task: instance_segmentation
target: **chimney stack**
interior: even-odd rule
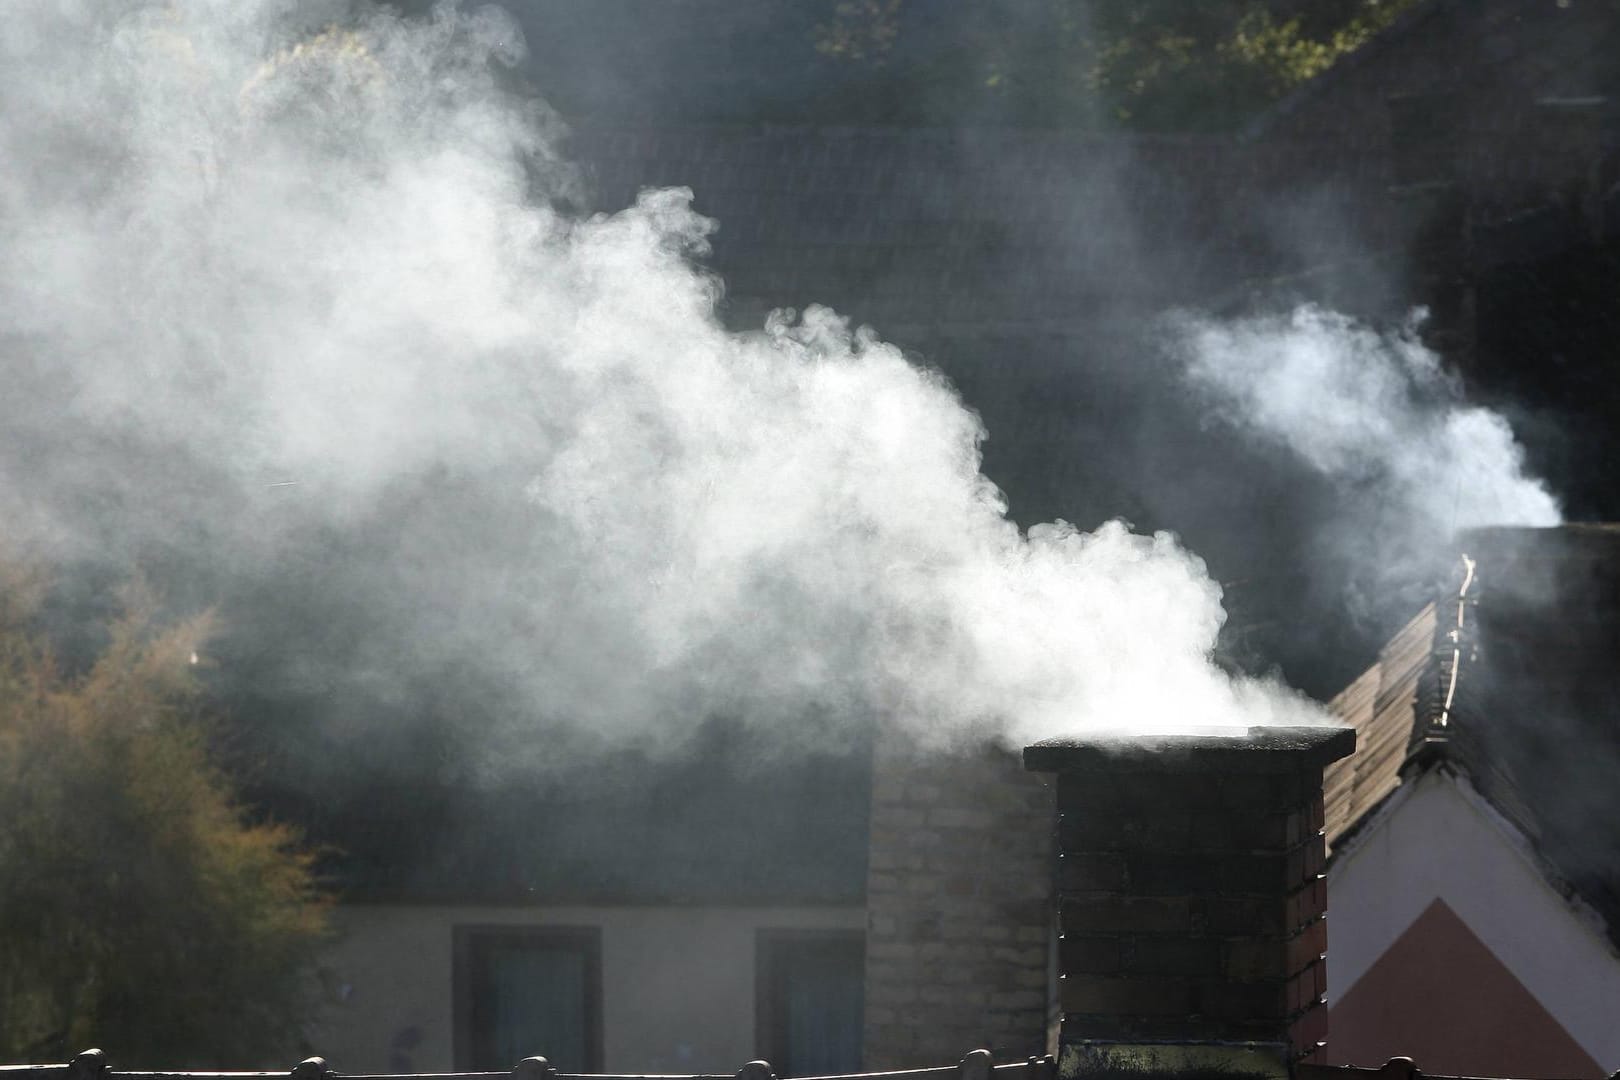
[[[1143,1078],[1211,1073],[1249,1077],[1287,1077],[1297,1063],[1318,1062],[1326,1035],[1322,777],[1324,766],[1354,751],[1355,731],[1346,727],[1255,728],[1236,735],[1055,739],[1025,748],[1026,769],[1056,774],[1059,926],[1059,1080],[1114,1076]]]

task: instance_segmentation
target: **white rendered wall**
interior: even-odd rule
[[[1436,898],[1442,898],[1607,1073],[1620,1067],[1620,962],[1601,933],[1548,885],[1517,835],[1463,779],[1432,772],[1400,789],[1377,821],[1336,857],[1328,875],[1329,1003],[1346,993],[1367,969]]]
[[[623,1073],[731,1073],[755,1056],[755,942],[758,929],[865,929],[864,907],[784,908],[654,907],[465,907],[398,905],[342,905],[335,914],[341,938],[329,952],[325,964],[335,997],[322,1024],[311,1035],[313,1051],[326,1057],[334,1069],[349,1073],[390,1072],[392,1059],[414,1072],[443,1072],[453,1068],[453,930],[457,925],[590,926],[600,927],[604,1070]]]

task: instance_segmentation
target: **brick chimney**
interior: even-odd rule
[[[1218,1073],[1231,1077],[1287,1077],[1296,1063],[1318,1062],[1327,1027],[1324,956],[1326,942],[1322,778],[1324,766],[1354,750],[1356,732],[1347,728],[1254,728],[1240,735],[1056,739],[1025,748],[1026,769],[1056,774],[1059,926],[1059,1078],[1177,1076]]]

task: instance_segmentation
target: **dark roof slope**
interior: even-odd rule
[[[1390,132],[1386,102],[1394,96],[1462,94],[1467,108],[1456,115],[1481,142],[1495,143],[1499,157],[1510,151],[1500,134],[1525,129],[1525,120],[1541,101],[1579,99],[1620,93],[1620,69],[1613,61],[1620,25],[1620,6],[1609,0],[1584,0],[1568,4],[1542,0],[1422,0],[1379,35],[1277,104],[1249,127],[1250,137],[1338,140],[1348,137],[1370,152],[1387,145]]]
[[[871,753],[864,737],[853,738],[842,749],[791,753],[752,732],[730,725],[711,725],[692,745],[641,753],[623,748],[497,784],[457,783],[408,790],[389,781],[360,785],[351,793],[324,793],[288,811],[327,849],[326,874],[346,899],[373,902],[536,904],[804,904],[859,903],[865,896]]]
[[[1249,137],[1319,143],[1341,154],[1348,148],[1389,162],[1391,183],[1403,186],[1415,214],[1447,185],[1465,197],[1472,234],[1467,259],[1477,269],[1586,245],[1600,233],[1615,238],[1612,210],[1595,208],[1620,193],[1620,13],[1620,4],[1610,0],[1425,0],[1378,37],[1279,104],[1250,128]]]
[[[1404,780],[1440,765],[1463,770],[1483,796],[1532,844],[1551,883],[1594,908],[1620,946],[1620,714],[1620,525],[1570,525],[1551,529],[1482,529],[1465,535],[1459,587],[1408,625],[1382,652],[1378,663],[1331,702],[1333,711],[1360,730],[1361,749],[1328,773],[1327,792],[1329,841],[1342,844]]]
[[[568,151],[581,162],[595,206],[626,206],[643,187],[685,185],[695,190],[697,209],[719,220],[712,263],[727,282],[733,309],[747,319],[768,308],[825,302],[904,339],[907,328],[1080,326],[1123,305],[1136,312],[1204,299],[1250,277],[1297,273],[1322,256],[1301,240],[1300,216],[1331,223],[1320,231],[1379,245],[1379,230],[1389,228],[1381,158],[1211,137],[1102,137],[1047,131],[778,127],[661,129],[586,127],[574,132]]]

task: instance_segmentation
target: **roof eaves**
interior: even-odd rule
[[[1373,832],[1410,794],[1420,780],[1429,774],[1460,771],[1461,767],[1450,747],[1448,738],[1441,736],[1424,738],[1410,749],[1400,765],[1399,783],[1386,794],[1369,805],[1333,839],[1327,862],[1330,867],[1342,857],[1348,857],[1366,836]]]
[[[832,908],[864,906],[864,891],[828,890],[798,892],[786,889],[725,891],[701,888],[632,890],[621,888],[577,888],[539,891],[516,888],[506,890],[450,885],[427,887],[358,884],[347,887],[329,885],[330,894],[341,904],[355,906],[431,907],[549,908],[564,907],[669,907],[673,908],[756,907]]]
[[[1362,813],[1355,821],[1341,832],[1334,843],[1325,864],[1329,871],[1340,862],[1353,856],[1355,852],[1393,816],[1397,809],[1409,799],[1416,787],[1416,776],[1406,779]]]
[[[1533,841],[1500,810],[1475,784],[1467,769],[1453,761],[1433,759],[1421,772],[1403,778],[1402,784],[1372,807],[1341,835],[1325,863],[1328,871],[1351,857],[1386,825],[1419,788],[1421,779],[1431,778],[1436,782],[1449,782],[1463,799],[1500,835],[1513,853],[1523,860],[1568,909],[1574,918],[1600,939],[1612,956],[1620,957],[1620,938],[1598,910],[1540,853]]]
[[[1569,908],[1573,915],[1601,940],[1612,956],[1620,957],[1620,927],[1612,927],[1595,906],[1585,899],[1577,888],[1547,859],[1533,840],[1477,785],[1468,769],[1459,763],[1452,762],[1435,773],[1450,778],[1461,796],[1492,826],[1497,830],[1515,853],[1532,868],[1547,886]]]

